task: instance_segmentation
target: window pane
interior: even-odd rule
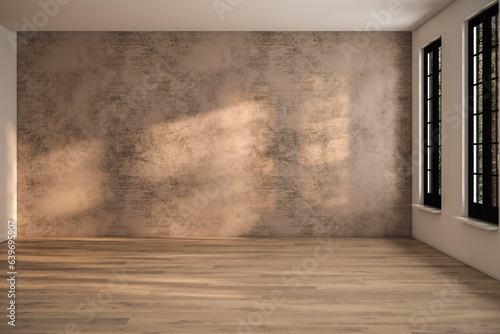
[[[491,74],[492,78],[496,78],[497,76],[497,52],[496,48],[494,49],[492,49],[491,60],[492,69],[492,73]]]
[[[439,71],[441,71],[441,56],[442,58],[441,54],[442,52],[441,45],[438,50],[439,53],[438,54]]]
[[[433,121],[432,120],[433,115],[432,113],[433,109],[432,111],[432,100],[428,100],[427,103],[427,122]]]
[[[478,107],[479,105],[478,88],[477,86],[474,86],[473,91],[473,104],[474,108],[473,109],[473,113],[475,114],[480,112]]]
[[[476,203],[478,202],[477,185],[477,175],[474,175],[473,178],[473,202]]]
[[[478,27],[478,52],[482,52],[483,50],[483,23],[480,23]]]
[[[483,99],[482,95],[479,95],[479,93],[482,93],[482,84],[479,84],[479,85],[475,87],[475,96],[478,98],[475,100],[477,104],[477,113],[482,113],[483,111]]]
[[[427,74],[432,74],[433,55],[433,53],[432,51],[427,54]]]
[[[433,77],[432,75],[427,78],[427,84],[428,90],[427,94],[428,98],[434,97],[433,96]]]
[[[427,125],[427,145],[430,146],[431,146],[433,141],[432,132],[433,131],[432,127],[432,123],[428,124]]]
[[[483,158],[482,153],[483,155],[483,150],[482,145],[474,145],[473,150],[474,161],[473,162],[473,173],[483,174],[481,173],[483,173],[483,168],[482,170],[483,164]]]
[[[439,97],[439,102],[438,100],[439,105],[438,106],[439,110],[439,114],[438,117],[440,121],[442,118],[442,97]]]
[[[478,172],[477,165],[478,167],[477,160],[477,145],[474,145],[473,148],[473,173],[478,173]]]
[[[482,82],[483,78],[483,55],[482,53],[478,55],[477,72],[478,78],[477,82]]]
[[[482,204],[483,204],[483,177],[482,175],[478,175],[476,176],[477,180],[477,203]]]
[[[492,206],[497,207],[498,207],[498,177],[494,176],[493,178],[492,176]]]
[[[498,42],[498,34],[497,23],[498,17],[497,15],[493,17],[492,17],[491,21],[492,37],[492,45],[496,45]]]
[[[498,146],[497,144],[493,144],[492,147],[492,171],[491,171],[494,175],[498,174]]]
[[[482,143],[482,114],[478,114],[473,116],[473,143]]]
[[[495,80],[493,81],[492,82],[492,87],[491,85],[492,90],[491,92],[492,96],[491,101],[492,101],[492,105],[491,106],[492,110],[496,110],[498,109],[497,104],[497,81]]]
[[[483,84],[480,84],[474,87],[474,112],[475,114],[484,112],[483,111],[483,95],[482,97],[483,89]]]
[[[494,110],[498,110],[499,102],[499,97],[498,84],[498,80],[496,80],[495,83],[496,91],[496,95],[492,97],[494,98],[496,102],[495,101],[496,109]]]
[[[478,120],[477,127],[477,143],[482,143],[483,141],[483,116],[482,114],[478,114],[477,117],[477,122]]]
[[[442,154],[441,150],[441,146],[439,146],[437,147],[438,151],[438,170],[440,171],[442,169],[441,164],[441,154]]]
[[[432,194],[432,171],[427,171],[427,193]]]
[[[442,189],[441,183],[442,181],[441,176],[441,172],[439,172],[439,194],[440,196],[442,192],[441,188]]]
[[[441,72],[439,72],[439,93],[438,93],[440,97],[442,94],[442,79]]]
[[[441,126],[441,122],[437,123],[439,124],[437,131],[438,132],[437,134],[438,138],[437,145],[440,146],[442,145],[442,141]]]
[[[432,155],[432,147],[427,147],[427,154],[428,160],[427,169],[432,170],[432,160],[433,162]]]
[[[477,27],[473,27],[473,54],[476,54],[477,52],[477,35],[478,37],[477,31]]]
[[[478,119],[477,121],[478,116],[476,115],[474,115],[473,118],[473,137],[472,142],[474,143],[478,143]]]
[[[483,146],[481,145],[477,145],[477,173],[482,174],[483,174]]]
[[[492,139],[491,137],[492,142],[497,142],[498,140],[497,128],[498,122],[498,113],[496,112],[494,112],[490,115],[492,116],[491,133]]]
[[[473,58],[473,82],[474,84],[478,83],[479,80],[477,76],[477,62],[478,58],[479,57],[475,56]]]

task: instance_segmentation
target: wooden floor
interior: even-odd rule
[[[335,239],[319,241],[315,239],[234,239],[17,239],[16,328],[8,326],[5,314],[7,303],[5,278],[0,284],[1,314],[0,333],[194,333],[278,333],[282,334],[337,333],[491,333],[500,334],[500,282],[485,275],[413,239]],[[8,246],[4,242],[0,247],[0,265],[3,277],[7,271],[6,256]]]

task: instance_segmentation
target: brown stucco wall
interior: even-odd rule
[[[121,236],[154,237],[177,236],[305,236],[330,234],[336,236],[409,236],[411,232],[411,33],[397,32],[371,33],[369,45],[355,50],[346,48],[360,46],[359,34],[354,32],[142,32],[138,33],[94,32],[40,32],[27,37],[19,36],[18,47],[18,208],[19,234],[26,236]],[[356,51],[347,58],[345,50]]]

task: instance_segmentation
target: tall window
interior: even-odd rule
[[[442,85],[441,70],[441,38],[424,48],[424,69],[423,74],[424,90],[424,99],[423,103],[424,109],[423,125],[424,131],[424,168],[423,172],[424,194],[424,204],[435,207],[441,208],[441,123],[441,117],[442,113],[441,108],[441,89]]]
[[[468,87],[469,91],[469,176],[469,216],[475,218],[493,223],[498,225],[498,194],[499,170],[498,149],[498,85],[498,3],[479,14],[469,21],[468,32],[469,43],[468,47],[469,75]]]

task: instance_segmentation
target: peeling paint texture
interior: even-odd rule
[[[100,236],[153,237],[313,236],[328,235],[346,237],[410,236],[411,232],[411,32],[371,32],[369,46],[356,49],[348,60],[343,49],[355,46],[356,32],[41,32],[18,38],[18,208],[19,234],[25,236],[96,237]]]

